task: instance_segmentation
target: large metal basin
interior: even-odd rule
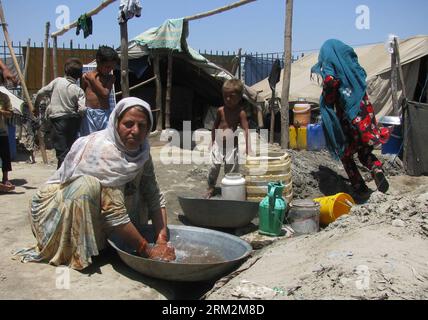
[[[203,227],[226,228],[239,228],[247,225],[258,215],[258,202],[215,199],[208,199],[188,197],[179,196],[178,198],[185,217],[194,225]]]
[[[176,260],[172,262],[165,262],[144,258],[133,254],[133,250],[126,246],[120,239],[112,237],[108,240],[109,244],[117,251],[121,259],[129,266],[133,269],[147,276],[166,280],[179,281],[202,281],[215,280],[228,273],[240,265],[252,250],[251,246],[246,242],[235,236],[225,233],[208,229],[188,226],[170,225],[169,230],[170,241],[176,250]],[[154,235],[152,226],[138,228],[142,235],[150,242],[154,242]]]

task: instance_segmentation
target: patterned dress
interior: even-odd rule
[[[341,160],[348,175],[351,183],[357,189],[365,183],[359,171],[353,157],[357,152],[359,160],[362,164],[372,171],[372,177],[376,168],[381,170],[382,164],[380,160],[372,153],[374,146],[385,143],[388,139],[390,134],[388,128],[379,128],[375,116],[373,107],[366,94],[363,98],[360,104],[360,110],[358,116],[350,122],[346,117],[340,98],[338,90],[340,85],[339,80],[334,79],[332,76],[327,76],[324,81],[323,93],[326,103],[330,105],[335,105],[337,115],[341,124],[342,129],[347,140],[347,145],[343,156]]]
[[[132,181],[121,187],[102,187],[98,179],[90,176],[82,176],[68,183],[62,184],[46,184],[39,189],[32,199],[29,213],[32,231],[37,241],[37,245],[31,248],[19,250],[14,254],[21,256],[23,262],[31,261],[35,262],[46,261],[54,265],[65,265],[77,270],[81,270],[90,265],[92,261],[91,257],[98,255],[100,250],[104,249],[106,245],[106,239],[114,227],[131,222],[137,225],[146,225],[152,214],[165,206],[165,200],[158,187],[151,158],[150,158],[139,175]]]

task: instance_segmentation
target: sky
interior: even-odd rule
[[[401,39],[416,35],[428,34],[428,0],[294,0],[293,21],[293,54],[298,54],[319,49],[324,41],[330,38],[336,38],[354,46],[386,41],[389,34],[395,34]],[[285,0],[258,0],[237,8],[209,17],[189,22],[189,33],[188,42],[190,46],[197,50],[232,52],[242,48],[243,53],[275,53],[284,51]],[[99,0],[2,0],[3,7],[10,36],[13,41],[25,43],[29,38],[40,46],[44,38],[46,21],[51,23],[50,33],[56,31],[58,23],[63,21],[65,5],[71,22],[75,21],[80,15],[97,7],[103,1]],[[166,19],[185,17],[215,9],[238,0],[141,0],[143,9],[141,17],[128,20],[128,34],[130,40],[149,28],[161,25]],[[57,43],[62,48],[63,42],[68,48],[71,38],[75,47],[79,44],[88,46],[104,44],[116,47],[120,46],[120,31],[117,21],[119,0],[93,17],[93,34],[84,40],[82,31],[78,37],[74,29],[59,38]]]

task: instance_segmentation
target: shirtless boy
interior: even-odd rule
[[[101,46],[96,53],[97,68],[94,70],[83,74],[81,86],[85,93],[86,97],[86,105],[87,109],[83,119],[80,133],[82,137],[93,132],[101,130],[106,128],[110,114],[109,96],[115,81],[115,76],[111,72],[120,61],[118,54],[113,48],[106,46]]]
[[[246,152],[248,155],[248,130],[249,126],[246,114],[242,107],[242,98],[244,88],[242,82],[238,79],[229,79],[223,85],[222,90],[224,102],[224,106],[220,107],[217,112],[216,119],[213,126],[212,133],[212,165],[209,171],[208,178],[208,189],[205,197],[210,198],[213,194],[222,163],[224,163],[224,170],[225,174],[232,172],[239,172],[238,155],[238,140],[234,133],[239,125],[244,130],[244,134],[246,145]]]

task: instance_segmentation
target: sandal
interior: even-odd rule
[[[8,181],[5,183],[0,183],[0,192],[7,192],[11,191],[15,189],[15,186],[13,185]]]
[[[373,178],[377,187],[380,192],[385,193],[387,192],[389,188],[389,184],[382,170],[382,169],[377,168],[373,170]]]

